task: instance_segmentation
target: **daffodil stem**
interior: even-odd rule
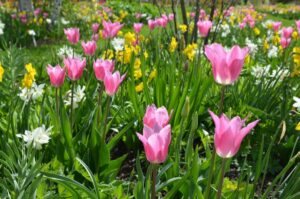
[[[157,170],[157,168],[155,164],[150,165],[152,166],[152,177],[151,192],[151,199],[156,199],[156,187],[155,189],[156,184]]]
[[[221,197],[222,189],[224,178],[226,163],[227,159],[225,158],[222,159],[221,173],[221,177],[219,182],[217,195],[217,199],[220,199]]]
[[[70,124],[72,130],[73,122],[73,105],[74,91],[74,83],[72,80],[71,85],[71,103],[70,118]]]
[[[59,116],[59,103],[58,92],[59,88],[56,88],[55,94],[56,100],[56,112]]]

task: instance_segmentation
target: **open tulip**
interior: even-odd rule
[[[291,41],[291,40],[292,39],[283,37],[280,39],[280,43],[283,49],[288,47]]]
[[[212,26],[212,22],[208,20],[204,21],[198,21],[197,24],[198,29],[199,33],[202,37],[206,37]]]
[[[166,108],[164,107],[156,108],[155,104],[150,106],[148,106],[145,114],[143,119],[144,125],[146,125],[151,128],[154,128],[155,125],[157,125],[160,127],[165,127],[168,123],[170,119],[170,117]]]
[[[48,76],[49,74],[50,81],[52,85],[52,86],[56,87],[60,87],[64,83],[65,75],[65,70],[58,65],[57,65],[54,67],[53,67],[50,65],[48,65],[47,70]]]
[[[93,67],[95,74],[96,78],[101,81],[104,81],[105,75],[106,77],[106,73],[112,73],[112,72],[114,69],[114,61],[110,60],[106,60],[98,59],[94,62]]]
[[[133,25],[135,33],[139,34],[141,31],[143,24],[144,23],[134,23],[134,25]]]
[[[205,47],[205,54],[210,61],[212,65],[213,75],[216,82],[220,84],[225,85],[231,84],[235,82],[239,76],[241,72],[244,62],[249,50],[248,48],[241,48],[237,45],[233,46],[229,52],[226,52],[224,48],[220,44],[214,43],[215,44],[207,45]]]
[[[283,28],[282,31],[282,37],[287,38],[285,39],[289,39],[291,36],[293,32],[293,28],[291,27],[287,27],[289,28]]]
[[[108,95],[113,96],[117,91],[120,85],[125,78],[126,74],[125,74],[121,76],[118,70],[117,72],[113,73],[113,74],[108,72],[108,73],[105,74],[104,82],[105,90]]]
[[[154,30],[154,29],[157,25],[157,24],[156,20],[154,20],[150,19],[149,21],[148,19],[148,25],[150,30]]]
[[[247,126],[243,128],[244,122],[246,121],[241,119],[241,118],[237,116],[230,120],[229,120],[225,114],[222,114],[220,118],[212,112],[210,110],[209,112],[214,122],[215,126],[214,143],[216,151],[216,152],[220,157],[225,158],[229,158],[235,156],[238,151],[240,147],[242,141],[247,134],[256,126],[259,121],[260,120],[257,120],[248,124]]]
[[[82,42],[81,44],[85,54],[88,55],[92,56],[92,54],[93,56],[96,50],[97,46],[97,45],[95,41],[93,40],[91,41],[89,41],[85,43],[86,42]]]
[[[103,21],[102,26],[103,24],[103,28],[104,28],[102,33],[103,37],[103,38],[107,39],[105,38],[114,38],[116,36],[123,26],[123,25],[118,22],[115,22],[115,23]]]
[[[148,106],[146,113],[144,117],[144,122],[143,135],[137,133],[138,138],[143,144],[147,160],[153,164],[159,164],[165,161],[168,154],[168,150],[171,139],[171,127],[169,123],[168,125],[169,117],[165,107],[156,108],[154,104],[153,106]],[[162,125],[162,120],[163,122],[164,125]]]
[[[79,28],[67,28],[69,29],[64,29],[64,32],[67,37],[67,39],[68,39],[70,43],[75,44],[79,41],[80,35]]]
[[[78,58],[65,58],[64,61],[65,67],[67,68],[68,76],[71,80],[78,80],[82,76],[84,68],[85,68],[86,64],[86,60],[81,60]]]
[[[278,32],[282,24],[282,22],[273,22],[272,25],[273,30],[276,32]]]

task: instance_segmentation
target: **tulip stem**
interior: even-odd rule
[[[221,176],[218,187],[217,199],[220,199],[221,197],[222,189],[224,178],[226,163],[227,159],[225,158],[223,158],[222,161],[221,172]]]
[[[209,197],[211,183],[214,169],[215,159],[216,155],[216,151],[214,149],[211,157],[211,161],[210,159],[211,163],[210,165],[208,177],[207,184],[204,196],[204,199],[208,199]]]
[[[56,104],[56,112],[58,115],[59,117],[59,104],[58,93],[58,89],[60,88],[56,88],[55,92]]]
[[[156,165],[154,164],[152,164],[152,178],[151,193],[151,199],[156,199],[156,191],[155,187],[156,183],[157,171]]]
[[[107,96],[106,104],[103,120],[103,130],[102,135],[103,143],[105,143],[106,132],[107,120],[109,112],[109,109],[111,97],[109,96]]]
[[[219,106],[219,113],[220,115],[223,111],[224,106],[225,92],[225,88],[226,88],[223,84],[221,87],[221,96]]]
[[[71,103],[70,118],[70,124],[72,130],[73,122],[73,105],[74,91],[74,83],[72,80],[71,85]]]
[[[101,83],[101,81],[99,87],[99,92],[98,103],[99,109],[98,122],[100,125],[100,121],[102,110],[102,99],[103,91],[103,87]]]

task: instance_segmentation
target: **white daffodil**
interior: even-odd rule
[[[28,30],[28,34],[32,36],[35,36],[36,34],[34,30]]]
[[[82,88],[79,84],[75,90],[74,89],[73,104],[73,109],[75,109],[79,106],[78,105],[80,102],[85,100],[85,95],[84,90],[85,92],[85,86],[82,86]],[[67,99],[65,100],[64,101],[66,106],[70,106],[71,104],[71,98],[72,98],[71,94],[71,90],[70,90],[68,91],[67,91],[66,95]]]
[[[24,134],[17,134],[17,137],[23,138],[24,142],[26,142],[26,146],[30,146],[32,143],[33,148],[38,149],[38,150],[42,149],[42,145],[48,143],[50,139],[50,132],[52,128],[53,127],[46,129],[44,125],[41,125],[43,126],[37,128],[32,131],[26,130]]]
[[[299,113],[300,111],[300,98],[299,98],[295,96],[294,95],[293,99],[295,102],[293,105],[293,107],[295,107]]]
[[[45,84],[43,84],[37,85],[35,82],[33,83],[31,88],[20,88],[20,93],[18,95],[23,101],[27,103],[30,99],[34,100],[34,101],[41,97],[43,95],[44,89],[43,91]]]
[[[123,38],[114,38],[111,42],[111,43],[113,47],[116,51],[122,51],[124,49],[124,45],[125,41]]]

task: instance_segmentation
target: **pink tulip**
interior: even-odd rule
[[[255,21],[253,20],[251,20],[247,23],[249,23],[250,28],[254,28],[255,26]]]
[[[47,18],[49,15],[47,12],[43,12],[43,18]]]
[[[135,33],[138,34],[140,33],[143,26],[143,23],[134,23],[134,25],[133,25]]]
[[[79,58],[65,58],[64,61],[65,67],[67,68],[68,76],[71,80],[79,80],[83,73],[83,71],[86,65],[86,61],[85,59],[81,61]]]
[[[117,91],[120,85],[125,78],[126,74],[125,74],[121,76],[120,75],[119,71],[118,71],[114,73],[113,74],[108,72],[108,73],[105,74],[104,83],[105,89],[107,94],[111,96],[113,96]]]
[[[300,20],[298,20],[295,22],[298,30],[299,35],[300,33]]]
[[[94,34],[97,34],[99,29],[99,26],[101,26],[97,23],[93,23],[92,26],[92,30]]]
[[[164,18],[160,18],[156,19],[156,22],[158,26],[165,28],[167,26],[168,20]]]
[[[54,67],[53,67],[50,65],[48,65],[47,70],[48,76],[49,74],[50,81],[52,85],[52,86],[56,87],[60,87],[64,83],[65,75],[65,70],[58,65],[57,65]]]
[[[281,37],[280,43],[282,47],[283,48],[287,48],[289,45],[291,41],[291,40],[292,39],[288,38]]]
[[[247,23],[243,22],[239,24],[239,28],[242,29],[244,29],[246,25],[246,24]]]
[[[171,21],[175,20],[174,19],[174,14],[172,13],[171,12],[168,16],[168,20]]]
[[[71,44],[75,44],[79,41],[80,35],[79,28],[67,28],[69,29],[64,29],[64,32],[67,37],[67,38]]]
[[[156,120],[160,121],[160,117],[159,112],[156,116],[155,122],[153,127],[148,126],[148,125],[145,121],[145,117],[148,117],[147,114],[149,108],[148,106],[146,114],[144,117],[144,122],[143,135],[139,134],[141,133],[136,133],[139,139],[143,144],[147,160],[151,163],[155,164],[159,164],[164,162],[165,161],[168,154],[168,150],[171,140],[171,128],[170,124],[165,124],[164,126],[160,126],[160,124],[156,122]],[[150,106],[157,111],[160,110],[167,110],[163,107],[159,107],[161,108],[156,109],[155,105]],[[161,115],[161,120],[166,120],[165,115]]]
[[[166,108],[165,107],[161,107],[157,109],[155,105],[150,105],[152,106],[148,106],[145,114],[143,120],[144,125],[146,125],[151,128],[155,128],[153,127],[158,126],[161,128],[165,127],[168,123],[170,119],[170,117]]]
[[[153,30],[157,25],[157,24],[156,20],[150,20],[152,19],[148,20],[148,25],[150,30]]]
[[[286,39],[290,38],[293,32],[293,28],[291,27],[287,27],[289,28],[282,28],[282,37],[286,38]]]
[[[140,19],[142,16],[142,14],[140,13],[135,13],[135,17],[138,19]]]
[[[198,21],[197,24],[198,30],[201,36],[202,37],[206,37],[208,34],[212,26],[212,22],[208,20],[204,20],[206,21]]]
[[[92,40],[96,42],[97,40],[98,42],[99,36],[98,34],[97,34],[93,34],[92,36]]]
[[[93,41],[89,41],[85,43],[86,42],[82,42],[81,44],[85,54],[88,55],[92,56],[92,54],[93,56],[96,50],[97,46],[96,42],[92,40]]]
[[[202,9],[200,10],[200,14],[199,18],[200,20],[204,20],[206,16],[206,11]]]
[[[276,32],[278,32],[282,24],[282,22],[273,22],[272,25],[273,30]]]
[[[114,61],[110,60],[106,60],[98,59],[94,62],[93,66],[94,72],[97,79],[101,81],[104,81],[106,74],[107,73],[112,73],[112,72],[114,69]]]
[[[36,17],[42,13],[42,9],[40,8],[38,8],[33,11],[35,12],[33,12],[35,17]]]
[[[220,84],[226,85],[234,83],[234,81],[236,81],[240,74],[244,63],[245,58],[247,55],[249,50],[246,46],[246,48],[241,48],[237,45],[233,46],[229,52],[226,52],[224,48],[220,44],[214,43],[215,44],[207,45],[205,47],[205,54],[210,61],[212,65],[213,75],[216,82]]]
[[[14,12],[12,15],[11,13],[11,18],[14,19],[18,18],[17,17],[17,16]]]
[[[230,158],[234,156],[238,151],[240,147],[242,141],[247,134],[256,126],[259,121],[260,120],[257,120],[249,124],[245,127],[243,128],[245,121],[246,120],[242,120],[239,116],[234,117],[233,119],[229,120],[225,114],[222,114],[221,117],[216,116],[213,112],[209,111],[210,114],[214,122],[215,126],[214,143],[216,151],[219,156],[223,158]]]
[[[115,23],[103,21],[103,23],[102,24],[104,29],[102,33],[104,39],[105,38],[114,38],[116,36],[123,26],[123,24],[118,23],[120,22],[115,22]]]

